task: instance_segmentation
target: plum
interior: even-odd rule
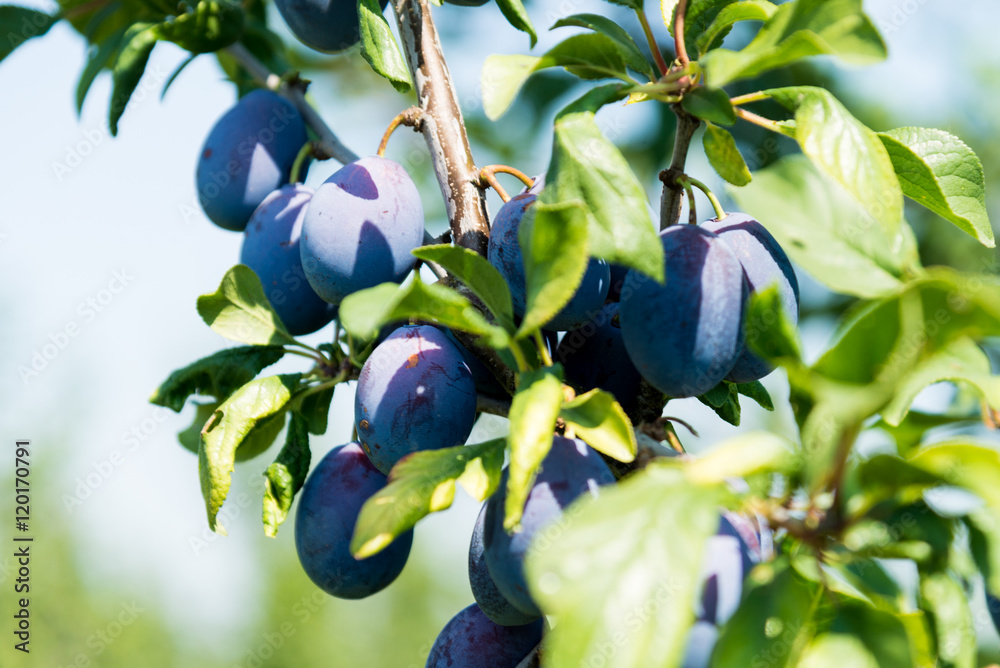
[[[607,299],[616,302],[620,301],[621,292],[624,285],[625,278],[629,270],[626,266],[615,264],[610,264],[610,281]]]
[[[697,619],[720,626],[726,622],[736,610],[741,600],[744,579],[755,564],[761,560],[759,544],[756,553],[748,539],[753,540],[754,528],[744,517],[731,513],[721,515],[717,533],[709,539],[704,552],[703,575],[703,586]]]
[[[700,227],[714,233],[732,249],[743,267],[751,293],[765,288],[773,284],[777,284],[781,303],[786,316],[791,323],[797,323],[798,316],[799,288],[790,260],[773,236],[756,220],[746,214],[732,213],[721,220],[713,219],[703,222]],[[734,382],[741,383],[761,379],[774,369],[746,347],[726,379]],[[752,330],[747,334],[751,341],[755,334]]]
[[[356,0],[276,0],[277,8],[291,31],[300,42],[315,50],[328,53],[342,51],[358,43],[360,39],[359,20]],[[388,4],[388,0],[380,0],[380,6],[383,11]]]
[[[987,593],[986,598],[987,608],[995,628],[1000,632],[1000,599],[999,599],[991,594]]]
[[[359,561],[350,554],[349,546],[360,510],[364,502],[387,484],[387,478],[372,465],[359,445],[354,442],[332,449],[311,472],[300,494],[295,522],[295,542],[299,559],[306,573],[315,584],[332,596],[348,599],[364,598],[385,588],[400,574],[407,560],[412,542],[412,530],[402,534],[390,545],[378,554]]]
[[[484,363],[470,350],[461,343],[451,330],[445,330],[446,334],[462,355],[473,377],[477,392],[497,397],[504,397],[509,396],[500,383]]]
[[[257,89],[244,96],[215,123],[202,148],[196,170],[196,184],[200,203],[208,218],[224,229],[242,231],[255,210],[268,195],[288,181],[295,158],[307,139],[305,125],[298,111],[291,102],[269,90]]]
[[[520,317],[524,315],[526,306],[526,280],[522,253],[518,238],[520,224],[527,210],[536,201],[536,195],[529,191],[511,198],[498,212],[493,222],[488,247],[488,259],[504,278],[511,293],[515,314]],[[607,296],[610,282],[610,271],[606,261],[595,258],[591,258],[577,291],[568,303],[547,324],[547,329],[562,331],[580,327],[599,311]]]
[[[544,459],[525,505],[520,530],[511,536],[503,527],[507,480],[507,471],[502,477],[498,491],[492,495],[487,503],[483,539],[488,570],[501,594],[518,609],[528,614],[537,615],[542,614],[530,595],[524,571],[524,559],[535,536],[543,536],[547,528],[560,520],[566,507],[582,494],[587,493],[597,496],[599,486],[614,483],[614,476],[599,454],[579,439],[571,439],[556,435],[550,451]]]
[[[477,604],[472,604],[454,616],[436,638],[426,662],[426,668],[516,668],[542,639],[543,623],[541,619],[521,626],[503,626],[490,621]]]
[[[524,613],[508,601],[499,590],[488,570],[485,559],[483,536],[485,524],[486,507],[485,503],[479,514],[472,536],[469,552],[468,568],[470,584],[475,600],[484,613],[492,622],[505,626],[516,626],[526,624],[538,618],[538,616]]]
[[[240,262],[252,268],[260,279],[268,300],[289,332],[296,336],[314,332],[326,325],[335,317],[337,309],[320,298],[306,280],[302,267],[299,249],[299,242],[304,214],[313,194],[312,189],[300,184],[289,184],[271,193],[255,211],[247,225],[241,250]]]
[[[613,394],[627,413],[637,409],[641,380],[641,376],[626,352],[620,326],[616,317],[619,312],[619,304],[611,302],[605,305],[593,319],[581,328],[565,333],[556,351],[555,360],[563,364],[566,382],[580,393],[599,388]]]
[[[748,289],[742,266],[733,251],[713,233],[693,225],[683,224],[669,227],[660,234],[665,256],[666,283],[662,285],[634,270],[628,272],[623,289],[619,316],[624,343],[629,356],[643,377],[662,392],[676,398],[700,395],[716,386],[729,373],[743,351],[742,324]]]
[[[389,281],[400,282],[413,267],[416,259],[410,252],[423,243],[424,219],[420,197],[415,185],[401,165],[388,159],[373,156],[360,159],[341,168],[317,189],[305,214],[300,245],[301,258],[306,276],[316,293],[331,304],[338,304],[348,294]]]
[[[476,414],[476,393],[474,381],[461,353],[442,331],[430,325],[408,325],[398,329],[374,349],[360,372],[355,399],[355,424],[362,447],[377,468],[387,474],[401,457],[416,451],[462,445],[471,433]]]

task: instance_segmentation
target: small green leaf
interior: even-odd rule
[[[75,99],[76,110],[78,117],[82,111],[82,106],[95,78],[105,67],[109,67],[115,53],[122,41],[124,34],[124,30],[113,35],[99,45],[91,45],[88,50],[87,62],[79,78],[76,90]]]
[[[658,77],[650,64],[630,34],[623,28],[609,18],[597,14],[587,13],[573,15],[560,19],[553,24],[550,29],[568,26],[584,27],[600,33],[610,38],[619,46],[626,65],[630,68],[646,75],[651,80],[656,80]]]
[[[721,177],[730,184],[741,187],[750,183],[752,177],[731,133],[708,122],[703,139],[703,146],[710,164]]]
[[[0,62],[28,39],[45,35],[52,26],[57,22],[59,18],[34,9],[13,5],[0,5]]]
[[[780,5],[766,22],[752,42],[739,52],[718,48],[703,56],[700,61],[706,72],[706,79],[713,86],[722,87],[736,80],[749,78],[811,56],[822,55],[834,55],[852,65],[869,65],[884,60],[887,54],[885,45],[871,20],[862,11],[862,0],[798,0]]]
[[[797,362],[801,360],[801,346],[796,325],[791,322],[776,284],[752,294],[746,312],[744,326],[747,347],[762,358],[776,364]]]
[[[265,471],[265,489],[263,503],[263,520],[266,536],[275,537],[279,527],[285,520],[291,507],[294,497],[304,484],[310,467],[311,453],[309,446],[308,419],[297,413],[292,413],[285,444],[276,459]]]
[[[303,398],[298,411],[308,421],[308,432],[314,435],[324,435],[327,429],[330,407],[335,391],[334,386],[320,391],[309,394]]]
[[[174,372],[160,385],[150,398],[150,402],[180,412],[189,396],[196,394],[223,401],[236,390],[250,381],[263,369],[277,362],[284,354],[284,349],[278,346],[244,346],[220,351]]]
[[[216,292],[200,296],[197,301],[197,310],[202,319],[215,331],[228,339],[252,345],[290,345],[296,342],[287,331],[268,301],[259,278],[255,272],[247,266],[241,264],[233,267],[225,274]]]
[[[823,633],[810,641],[803,651],[801,658],[795,665],[801,668],[841,668],[846,665],[856,668],[880,668],[875,658],[860,639],[845,633]]]
[[[636,437],[630,421],[622,408],[611,394],[599,389],[594,389],[564,404],[560,413],[568,428],[572,428],[576,435],[597,451],[622,462],[634,461],[637,450]]]
[[[774,411],[774,404],[767,390],[759,380],[755,380],[748,383],[744,383],[734,384],[738,393],[753,400],[761,407],[768,411]]]
[[[738,0],[689,0],[686,8],[684,38],[686,46],[692,60],[696,59],[706,51],[698,47],[699,38],[715,21],[719,14],[732,5],[737,4]],[[720,45],[730,28],[726,25],[708,46],[714,48]],[[670,35],[676,39],[674,28],[676,17],[676,2],[667,24]]]
[[[730,126],[736,123],[737,117],[728,95],[722,90],[703,86],[699,86],[683,96],[682,107],[692,115],[703,120],[721,125]]]
[[[919,272],[919,260],[912,232],[907,225],[901,225],[901,238],[889,234],[879,225],[841,188],[820,174],[803,155],[785,157],[754,175],[754,181],[743,188],[728,191],[741,209],[752,215],[764,224],[795,263],[833,291],[867,298],[878,297],[897,290],[902,284],[900,278]]]
[[[636,10],[640,10],[643,8],[643,4],[642,0],[607,0],[610,4],[614,4]]]
[[[454,290],[438,283],[425,284],[416,275],[411,282],[401,287],[394,283],[387,283],[354,293],[344,298],[339,309],[340,322],[348,333],[363,340],[373,340],[382,326],[389,323],[415,319],[437,324],[482,336],[485,344],[498,348],[505,348],[511,339],[505,330],[486,321],[482,314],[464,297]]]
[[[985,204],[984,168],[975,153],[960,139],[942,130],[907,127],[878,134],[888,152],[904,194],[951,222],[989,248],[995,247],[994,235]]]
[[[724,421],[734,426],[739,426],[741,421],[741,407],[738,393],[734,385],[723,381],[707,392],[697,397],[700,402],[709,407]]]
[[[795,112],[796,138],[802,149],[819,170],[843,186],[882,227],[894,246],[899,245],[903,206],[902,190],[887,150],[878,135],[854,118],[830,92],[819,87],[802,86],[793,88],[772,89],[765,92],[785,107]]]
[[[948,573],[922,574],[920,582],[921,609],[929,611],[936,641],[938,665],[942,668],[973,668],[977,667],[976,636],[967,594],[961,585]]]
[[[929,430],[959,421],[963,418],[944,415],[936,415],[910,410],[898,425],[890,425],[881,419],[872,426],[886,432],[893,438],[900,453],[905,454],[920,444],[924,436]]]
[[[557,314],[573,297],[585,273],[589,259],[587,244],[587,220],[582,207],[577,204],[551,205],[538,201],[531,206],[521,224],[519,231],[526,280],[525,313],[516,338],[525,338],[537,331]]]
[[[218,407],[204,427],[202,433],[202,443],[199,453],[199,471],[203,496],[205,500],[210,529],[225,535],[225,530],[216,519],[228,493],[238,449],[256,426],[283,413],[299,381],[300,374],[287,374],[254,380],[243,386]]]
[[[199,0],[194,7],[159,25],[158,34],[161,39],[175,43],[193,54],[209,53],[220,50],[234,43],[243,35],[244,23],[244,13],[240,4],[229,0]]]
[[[573,519],[548,538],[546,549],[528,550],[526,570],[532,593],[546,615],[553,615],[560,621],[546,633],[545,664],[554,668],[607,665],[619,668],[643,668],[679,665],[684,653],[688,630],[694,619],[693,603],[700,587],[705,542],[717,530],[720,488],[701,487],[685,480],[679,470],[652,465],[611,487],[603,488],[597,499],[586,495],[572,505],[566,515]],[[608,662],[608,648],[614,648],[613,661]],[[719,664],[749,666],[750,662]]]
[[[413,255],[423,260],[435,262],[464,283],[483,303],[497,319],[502,326],[510,332],[514,331],[512,302],[509,288],[499,271],[482,256],[474,251],[461,247],[445,244],[432,246],[424,246],[412,251]]]
[[[221,404],[221,401],[204,403],[192,402],[196,409],[196,413],[191,425],[184,430],[178,433],[178,440],[183,447],[195,454],[198,454],[201,442],[201,433],[204,426]]]
[[[178,65],[165,82],[160,95],[161,102],[164,99],[168,91],[179,76],[187,67],[191,63],[201,54],[193,54],[187,58]]]
[[[734,2],[722,8],[707,27],[698,36],[695,43],[697,54],[706,54],[710,49],[715,48],[721,44],[722,40],[729,31],[734,23],[747,20],[764,21],[770,19],[777,10],[777,6],[765,0],[743,0],[738,2]]]
[[[562,380],[556,373],[557,368],[548,367],[538,370],[520,373],[518,380],[518,391],[513,397],[508,416],[510,427],[509,441],[510,449],[510,459],[505,511],[504,528],[511,531],[519,524],[527,498],[539,466],[551,449],[555,426],[563,401]]]
[[[537,41],[537,35],[529,16],[522,3],[521,0],[496,0],[498,7],[511,26],[522,32],[528,34],[530,41],[530,46],[534,47]]]
[[[545,187],[538,202],[550,205],[582,204],[587,215],[589,252],[591,256],[634,268],[660,282],[664,281],[664,263],[662,247],[648,212],[645,190],[622,154],[600,131],[591,112],[564,115],[556,122],[552,154]]]
[[[787,473],[796,470],[800,464],[800,455],[790,441],[770,432],[751,432],[727,440],[712,449],[708,454],[692,460],[685,468],[689,479],[699,484],[706,485],[722,484],[729,477],[746,477],[763,472]]]
[[[130,99],[142,76],[151,53],[159,37],[158,24],[150,23],[135,23],[124,35],[123,46],[116,59],[113,68],[113,88],[109,113],[109,125],[112,136],[117,136],[118,122],[125,110]]]
[[[393,34],[383,14],[378,0],[358,0],[358,10],[362,55],[376,73],[388,80],[398,92],[408,92],[412,85],[408,68]]]
[[[360,512],[350,546],[351,552],[358,560],[374,555],[389,545],[396,537],[415,526],[418,521],[427,515],[450,507],[454,498],[456,481],[473,467],[484,473],[489,484],[477,490],[483,495],[476,500],[482,501],[494,491],[499,483],[504,451],[504,438],[474,445],[454,447],[416,452],[404,458],[392,468],[387,486],[366,501]]]

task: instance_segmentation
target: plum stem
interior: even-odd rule
[[[667,75],[670,70],[660,50],[652,30],[646,14],[643,8],[639,8],[635,10],[649,47],[661,75]]]
[[[689,217],[688,222],[692,225],[697,225],[698,220],[697,217],[696,202],[690,178],[685,176],[678,180],[683,185],[689,204]]]
[[[750,93],[734,97],[730,99],[730,103],[735,107],[741,105],[758,101],[769,99],[769,95],[762,91],[759,91],[754,93]]]
[[[534,338],[540,358],[545,366],[552,366],[553,362],[551,356],[550,356],[544,341],[540,330],[535,330],[534,334]]]
[[[509,347],[510,352],[515,359],[519,372],[523,372],[530,369],[529,365],[522,349],[521,349],[519,340],[514,340]]]
[[[779,134],[787,135],[786,129],[777,122],[741,108],[735,108],[735,112],[738,117],[744,120]]]
[[[679,0],[675,10],[674,19],[674,35],[677,60],[683,68],[690,62],[686,48],[684,31],[687,6],[687,0]]]
[[[530,188],[534,183],[533,179],[515,168],[505,165],[489,165],[481,169],[479,174],[481,184],[485,184],[494,189],[505,203],[511,198],[500,185],[494,174],[500,173],[504,173],[512,175],[518,178],[526,187]],[[481,185],[482,188],[487,186]]]
[[[480,173],[481,180],[495,191],[504,203],[506,203],[512,198],[500,184],[494,172],[484,168]]]
[[[675,224],[679,221],[684,188],[678,180],[683,174],[687,156],[691,141],[701,121],[686,112],[678,105],[674,105],[673,109],[677,120],[672,158],[669,168],[660,173],[659,178],[664,184],[661,197],[660,226],[661,230]]]
[[[423,111],[418,107],[410,107],[393,118],[382,137],[376,153],[377,157],[384,157],[385,151],[389,140],[394,131],[401,125],[408,126],[419,132],[423,119]]]
[[[305,98],[304,91],[305,85],[301,82],[292,84],[273,73],[244,46],[237,42],[223,49],[259,83],[282,95],[291,101],[301,114],[305,123],[319,136],[319,146],[323,153],[345,164],[358,160],[359,156],[345,146]]]
[[[685,176],[685,178],[690,185],[695,187],[702,191],[709,200],[716,214],[717,220],[723,220],[727,215],[718,199],[711,189],[701,181],[689,176]]]
[[[300,150],[295,159],[291,170],[289,183],[293,185],[301,182],[300,178],[303,165],[308,157],[313,154],[313,146],[312,142],[306,142]]]
[[[445,201],[446,211],[456,244],[486,255],[489,230],[485,196],[478,184],[478,171],[473,160],[464,120],[431,13],[428,0],[395,0],[394,8],[402,44],[416,89],[419,105],[425,115],[421,130],[430,151],[432,165]]]

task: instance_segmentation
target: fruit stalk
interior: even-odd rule
[[[346,164],[358,160],[359,156],[344,145],[333,131],[306,100],[301,86],[293,85],[283,81],[280,76],[271,72],[242,43],[234,43],[224,49],[232,57],[258,82],[284,96],[296,106],[306,124],[319,136],[318,149],[324,154]]]
[[[455,243],[485,256],[489,234],[485,197],[478,185],[478,174],[472,156],[463,118],[427,0],[397,0],[394,5],[401,39],[424,116],[421,129],[431,154],[432,164],[445,200],[446,208]]]
[[[664,184],[661,197],[661,217],[660,226],[661,230],[675,224],[679,221],[682,200],[685,192],[684,186],[678,180],[683,174],[687,156],[692,138],[699,125],[700,121],[686,112],[678,105],[674,105],[673,109],[677,119],[672,158],[669,168],[660,172],[659,178]]]

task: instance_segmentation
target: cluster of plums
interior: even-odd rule
[[[329,323],[345,295],[388,281],[400,282],[415,266],[412,251],[424,241],[424,219],[418,190],[400,164],[374,156],[345,165],[315,190],[289,180],[295,158],[308,137],[301,116],[288,101],[268,90],[248,93],[216,123],[205,142],[197,168],[199,198],[208,217],[223,228],[244,232],[241,261],[258,274],[268,299],[292,335],[314,332]],[[565,333],[557,346],[553,333],[546,334],[569,384],[582,391],[598,387],[611,392],[628,411],[636,405],[642,377],[672,397],[696,396],[726,378],[740,383],[762,377],[771,369],[744,347],[743,314],[750,291],[777,282],[789,318],[797,317],[797,285],[786,255],[758,222],[739,214],[701,224],[672,226],[660,235],[667,260],[665,286],[597,258],[591,259],[575,295],[546,326]],[[295,542],[304,571],[325,592],[348,600],[370,596],[388,586],[403,570],[412,544],[412,531],[400,536],[379,554],[357,561],[348,549],[361,506],[388,483],[387,476],[398,461],[414,452],[465,444],[477,416],[477,393],[500,394],[502,390],[484,365],[447,330],[428,325],[404,325],[386,332],[360,371],[355,402],[356,441],[333,449],[312,471],[301,493],[295,525]],[[544,621],[525,580],[524,561],[536,538],[558,523],[566,507],[582,494],[594,495],[616,480],[604,460],[583,441],[556,435],[527,499],[520,530],[510,535],[503,526],[506,473],[497,492],[484,504],[471,539],[468,574],[475,603],[458,614],[440,633],[427,666],[516,666],[542,638]],[[725,516],[708,550],[704,589],[687,665],[701,665],[697,651],[738,604],[744,575],[760,556],[759,535],[739,516]],[[525,311],[525,274],[518,232],[537,195],[534,188],[509,200],[494,217],[487,257],[506,279],[518,318]]]

